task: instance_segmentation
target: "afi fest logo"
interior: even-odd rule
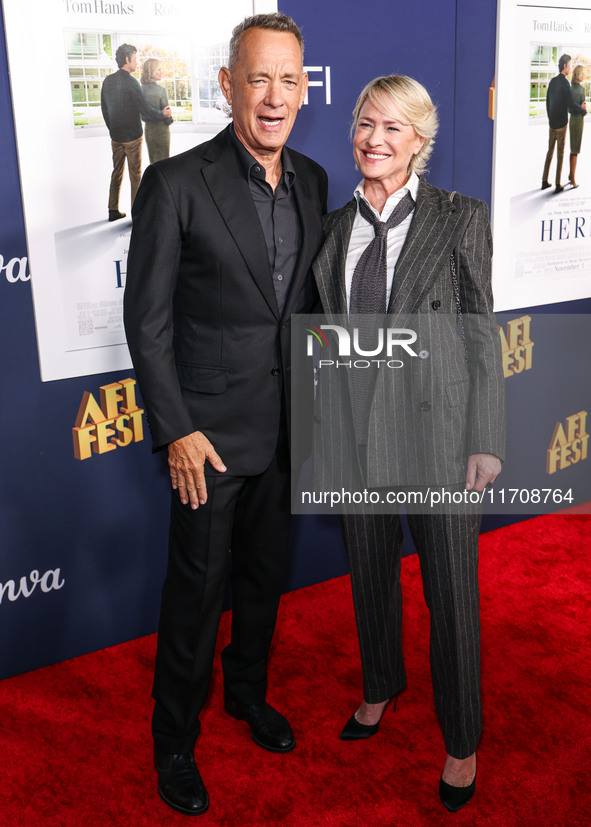
[[[565,426],[559,420],[556,424],[547,453],[547,474],[553,474],[558,470],[562,470],[574,464],[587,459],[589,435],[586,429],[587,411],[582,411],[566,417]]]
[[[427,358],[427,351],[414,352],[411,346],[417,339],[417,333],[411,329],[397,328],[377,329],[377,344],[374,349],[366,350],[361,347],[359,339],[359,328],[352,328],[352,334],[344,327],[337,325],[322,325],[317,327],[306,328],[307,335],[307,356],[313,356],[314,339],[319,342],[321,349],[329,346],[328,340],[323,331],[333,331],[337,337],[339,359],[319,359],[319,368],[325,367],[369,369],[373,364],[378,368],[386,367],[393,369],[402,368],[404,364],[402,360],[392,358],[395,348],[401,348],[412,357]],[[385,354],[385,358],[367,358]],[[352,349],[354,356],[365,358],[345,359],[352,356]]]
[[[532,369],[532,354],[534,343],[531,338],[531,316],[525,315],[508,321],[506,332],[502,326],[498,326],[499,333],[501,338],[503,370],[505,378]]]
[[[72,432],[75,458],[82,460],[89,458],[92,453],[103,454],[142,440],[143,436],[143,410],[137,406],[135,394],[136,380],[128,378],[100,387],[100,405],[89,391],[85,391]]]

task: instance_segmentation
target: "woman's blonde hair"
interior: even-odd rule
[[[142,67],[141,82],[143,84],[151,82],[155,82],[157,73],[160,66],[160,61],[154,58],[150,58],[145,60]]]
[[[585,71],[585,66],[582,64],[578,64],[573,71],[572,76],[571,84],[580,83],[582,77]]]
[[[426,89],[417,81],[407,76],[391,75],[376,78],[366,85],[359,96],[353,112],[352,134],[357,127],[363,106],[368,101],[385,115],[391,115],[388,106],[392,102],[417,134],[424,139],[423,145],[417,154],[412,156],[409,166],[409,173],[413,171],[421,175],[426,169],[427,161],[433,149],[434,141],[438,128],[437,107],[432,101]]]

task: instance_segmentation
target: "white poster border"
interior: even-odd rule
[[[506,310],[576,300],[591,296],[591,120],[584,130],[576,177],[581,187],[575,190],[568,184],[569,166],[569,142],[568,135],[562,171],[563,192],[555,191],[556,151],[550,169],[551,187],[541,190],[542,176],[548,141],[548,123],[544,108],[539,107],[535,117],[530,114],[535,104],[530,94],[536,80],[532,71],[532,48],[537,44],[559,51],[591,57],[591,10],[589,0],[545,3],[521,3],[514,0],[499,0],[498,8],[492,203],[494,251],[493,264],[493,284],[496,310]]]

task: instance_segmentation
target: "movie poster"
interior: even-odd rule
[[[512,0],[499,0],[497,56],[495,132],[492,211],[494,244],[493,271],[495,310],[505,310],[591,297],[591,2],[585,9],[580,0],[531,5],[520,4]],[[586,100],[589,114],[584,116],[567,110],[571,96],[575,103]],[[553,130],[547,112],[547,95],[551,84]],[[558,168],[561,141],[563,154],[560,172]]]
[[[229,123],[230,113],[217,84],[218,69],[227,62],[231,29],[248,14],[276,10],[276,3],[247,0],[225,0],[224,5],[178,0],[159,2],[144,0],[3,0],[10,72],[42,381],[130,368],[131,363],[125,340],[122,316],[127,254],[131,230],[131,192],[126,161],[117,208],[126,217],[109,220],[109,194],[113,162],[111,138],[101,112],[101,88],[105,78],[117,71],[116,51],[124,43],[137,47],[137,70],[132,74],[139,82],[145,61],[154,60],[151,84],[157,83],[165,92],[172,111],[170,154],[180,153],[212,137]],[[142,169],[149,163],[146,134],[142,144]]]

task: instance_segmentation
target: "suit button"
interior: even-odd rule
[[[441,305],[441,302],[438,300],[436,300],[432,302],[432,308],[435,310],[439,309]]]
[[[278,368],[273,368],[271,372],[272,375],[274,376],[278,376],[280,373],[280,369]]]
[[[431,408],[431,404],[428,402],[427,401],[423,401],[421,404],[421,410],[424,411],[429,411]]]

